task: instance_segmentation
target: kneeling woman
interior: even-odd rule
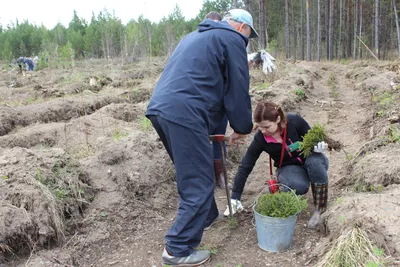
[[[253,115],[255,124],[259,128],[240,165],[234,180],[234,185],[232,191],[232,210],[235,212],[243,209],[240,200],[246,181],[261,153],[266,152],[274,161],[274,165],[277,169],[277,174],[278,182],[287,186],[296,191],[296,194],[302,195],[307,193],[311,184],[312,193],[316,210],[308,223],[308,228],[315,228],[318,224],[320,220],[320,214],[326,209],[328,194],[328,178],[327,174],[328,166],[328,160],[324,153],[326,145],[323,141],[316,145],[312,154],[306,158],[300,155],[300,151],[295,148],[298,141],[302,141],[303,137],[311,127],[301,116],[294,114],[285,115],[281,107],[270,101],[263,101],[258,103]],[[224,214],[229,215],[228,208]]]

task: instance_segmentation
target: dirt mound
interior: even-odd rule
[[[24,128],[13,134],[5,135],[0,137],[0,147],[7,148],[5,147],[11,148],[15,147],[30,148],[39,144],[46,147],[52,147],[57,144],[58,140],[62,134],[62,130],[64,126],[64,123],[51,123],[47,124],[39,124],[31,126]]]
[[[343,180],[341,181],[346,185],[354,185],[354,189],[358,191],[374,191],[381,190],[382,185],[384,187],[394,184],[400,184],[400,164],[398,160],[400,151],[400,143],[396,143],[388,145],[372,148],[366,152],[365,150],[356,158],[352,159],[350,163],[351,175]]]
[[[37,151],[21,148],[6,149],[0,157],[1,177],[0,197],[1,203],[0,210],[0,237],[1,247],[7,248],[14,253],[26,253],[39,247],[46,246],[50,247],[63,241],[65,232],[69,227],[68,219],[76,219],[81,218],[81,213],[93,196],[92,189],[84,181],[85,174],[80,171],[79,163],[70,161],[62,149],[53,149]]]
[[[128,199],[145,201],[147,205],[156,209],[163,208],[166,200],[172,192],[175,178],[174,174],[174,169],[171,161],[166,153],[161,141],[158,141],[155,134],[138,131],[130,133],[127,137],[120,140],[100,139],[98,145],[98,150],[96,156],[89,158],[83,163],[91,178],[95,184],[106,179],[108,184],[111,180],[116,186],[118,191],[122,192]],[[107,177],[101,177],[104,173],[108,173]]]
[[[328,244],[342,234],[347,229],[356,226],[360,227],[368,231],[371,239],[377,247],[384,248],[385,254],[396,257],[400,255],[400,229],[398,226],[400,222],[398,215],[400,211],[399,200],[400,202],[400,187],[397,185],[386,188],[382,193],[351,193],[339,198],[329,208],[324,214],[323,218],[325,222],[327,232],[329,232],[329,237],[324,241]],[[317,253],[321,253],[322,246],[316,249]]]
[[[125,103],[117,104],[112,103],[106,107],[105,108],[105,112],[115,119],[120,120],[127,122],[131,122],[139,118],[139,115],[145,114],[144,113],[137,105]]]
[[[0,107],[0,136],[7,134],[17,127],[26,126],[38,122],[46,123],[64,121],[85,115],[91,114],[95,111],[111,103],[125,102],[126,100],[121,97],[116,96],[98,97],[93,96],[82,99],[75,99],[71,100],[67,99],[59,99],[34,105],[34,109],[31,105],[16,108],[10,107]]]

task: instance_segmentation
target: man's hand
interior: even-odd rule
[[[245,135],[239,134],[235,132],[231,134],[229,138],[229,142],[228,144],[230,145],[236,142],[241,139],[243,139],[248,135]]]

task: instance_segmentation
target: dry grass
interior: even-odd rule
[[[62,212],[60,209],[59,204],[55,196],[50,190],[49,188],[38,181],[35,181],[37,187],[41,190],[43,195],[47,200],[49,205],[48,206],[48,212],[51,219],[56,236],[56,238],[59,243],[63,242],[64,238],[64,225],[62,219]]]
[[[374,267],[385,266],[387,259],[384,254],[384,250],[376,247],[369,238],[367,232],[359,227],[356,226],[344,233],[335,240],[330,249],[325,255],[314,267],[344,267],[359,266]]]

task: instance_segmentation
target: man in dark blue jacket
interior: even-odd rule
[[[230,137],[230,144],[250,133],[252,129],[252,115],[249,91],[249,74],[246,50],[248,38],[253,38],[258,36],[253,27],[252,17],[246,10],[234,9],[229,11],[222,22],[217,22],[207,18],[199,25],[197,30],[185,36],[177,46],[155,88],[147,110],[146,115],[151,121],[175,166],[176,172],[176,180],[180,199],[177,218],[165,237],[166,245],[162,257],[164,264],[175,266],[194,264],[200,264],[208,260],[210,256],[210,252],[206,250],[200,252],[195,250],[202,238],[204,228],[210,226],[219,215],[214,196],[214,183],[212,147],[208,137],[221,122],[226,114],[234,132]]]

